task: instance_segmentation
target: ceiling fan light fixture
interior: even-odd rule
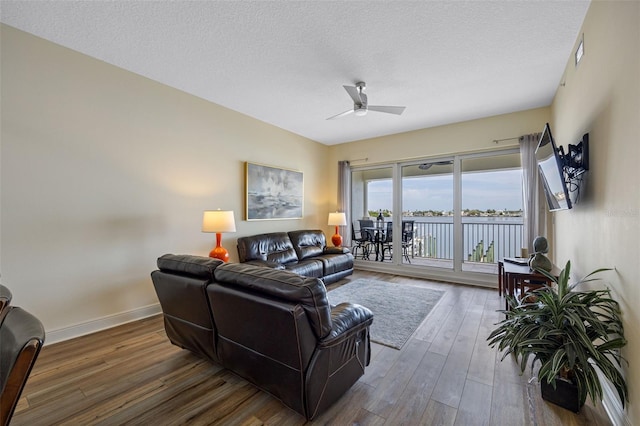
[[[353,109],[327,118],[327,120],[330,120],[342,117],[353,113],[355,115],[360,117],[367,115],[369,110],[376,112],[386,113],[390,114],[401,115],[406,108],[403,106],[393,106],[373,105],[369,105],[367,95],[363,92],[366,86],[364,82],[359,82],[354,86],[349,86],[345,85],[343,86],[352,100],[353,100]]]
[[[359,107],[354,110],[355,115],[358,116],[363,116],[367,115],[367,109],[362,107]]]

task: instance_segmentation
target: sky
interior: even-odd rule
[[[523,208],[522,191],[522,170],[507,170],[501,171],[470,173],[464,173],[462,177],[462,209],[476,209],[485,211],[489,209],[502,210],[519,210]],[[418,178],[404,178],[403,183],[403,211],[425,210],[442,211],[449,211],[453,209],[453,175],[443,175]],[[369,186],[369,210],[392,210],[392,184],[390,180],[370,181]]]

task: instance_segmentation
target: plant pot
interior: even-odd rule
[[[547,401],[576,413],[580,410],[581,406],[579,400],[578,390],[577,386],[571,382],[561,378],[557,378],[555,382],[557,387],[555,388],[544,380],[540,381],[541,388],[541,392],[543,400]]]

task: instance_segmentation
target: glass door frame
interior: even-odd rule
[[[390,273],[409,270],[426,270],[431,273],[435,269],[452,272],[451,279],[453,280],[475,284],[486,285],[490,282],[493,287],[495,278],[488,274],[478,274],[485,277],[479,277],[477,272],[464,272],[462,266],[464,262],[463,245],[462,204],[462,161],[468,159],[520,153],[519,147],[499,149],[442,156],[430,157],[370,165],[355,166],[351,168],[351,172],[368,170],[380,168],[392,168],[392,207],[393,235],[401,235],[402,229],[403,210],[402,201],[402,167],[417,165],[428,162],[453,161],[453,254],[453,269],[445,268],[435,268],[403,263],[402,256],[394,256],[391,264],[379,262],[374,269],[383,271],[387,267]],[[402,253],[402,243],[400,238],[394,238],[392,245],[394,253]],[[436,272],[437,279],[442,279],[445,275]],[[476,276],[476,279],[463,279]],[[422,276],[422,274],[411,274],[417,276]],[[366,265],[366,260],[361,263]]]

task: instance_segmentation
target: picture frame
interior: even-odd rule
[[[245,167],[245,217],[247,221],[263,220],[301,219],[303,215],[304,197],[304,188],[303,173],[299,171],[256,163],[246,162]]]

